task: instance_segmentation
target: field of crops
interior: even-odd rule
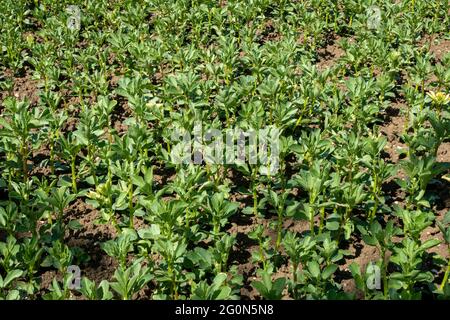
[[[180,300],[203,299],[450,299],[450,4],[445,0],[73,0],[1,0],[0,5],[0,299],[103,299]],[[232,148],[220,148],[228,138],[231,131]]]

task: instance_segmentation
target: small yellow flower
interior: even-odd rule
[[[445,174],[447,175],[442,176],[442,180],[443,179],[447,181],[450,182],[450,174]]]
[[[400,57],[401,55],[399,51],[392,51],[390,54],[391,59],[395,61],[397,61]]]
[[[106,184],[99,184],[96,189],[95,191],[89,191],[86,196],[91,199],[99,201],[103,201],[105,198]]]
[[[450,95],[443,92],[437,92],[437,93],[430,91],[432,92],[428,92],[427,94],[431,99],[435,105],[443,106],[444,105],[448,104],[450,101]]]
[[[25,39],[28,46],[31,47],[34,43],[34,38],[32,34],[28,34]]]
[[[98,193],[93,191],[90,191],[85,195],[89,198],[95,200],[99,200],[101,197],[102,196]]]

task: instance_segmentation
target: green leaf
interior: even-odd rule
[[[252,215],[253,213],[253,209],[254,211],[253,207],[249,206],[245,207],[243,210],[242,208],[242,213],[246,215]]]
[[[326,280],[327,279],[338,269],[338,266],[334,264],[332,264],[328,266],[322,271],[322,279]]]
[[[252,282],[251,286],[255,288],[261,295],[261,296],[265,297],[267,296],[267,292],[266,288],[262,282],[258,281],[253,281],[255,282]]]
[[[345,239],[347,240],[351,238],[350,237],[352,233],[354,230],[354,225],[353,221],[349,220],[344,226]]]
[[[450,209],[445,215],[443,221],[444,224],[450,224]]]
[[[303,147],[302,147],[298,144],[294,144],[290,146],[290,150],[295,153],[300,154],[304,153],[303,152]]]
[[[135,230],[130,228],[123,228],[120,237],[127,237],[131,240],[129,241],[133,241],[137,240],[138,236]]]
[[[406,181],[399,179],[395,179],[395,182],[403,189],[407,189],[408,185],[407,185]]]
[[[48,267],[53,266],[54,260],[51,256],[46,256],[44,260],[41,264],[42,267]]]
[[[374,221],[370,226],[370,230],[373,236],[377,237],[379,239],[378,237],[382,231],[382,228],[379,222],[378,221]]]
[[[327,221],[326,224],[326,229],[331,231],[335,231],[339,229],[339,223],[336,221]]]
[[[424,251],[429,249],[441,243],[441,241],[437,239],[430,239],[426,241],[419,247]]]
[[[5,278],[3,284],[4,287],[7,287],[9,283],[13,281],[13,280],[22,276],[23,272],[24,271],[16,269],[11,271],[10,271]]]
[[[231,292],[232,291],[230,287],[223,287],[219,293],[215,298],[217,300],[224,300],[230,296]]]
[[[356,284],[357,288],[361,290],[364,290],[365,286],[364,280],[361,274],[360,268],[358,264],[356,262],[352,262],[348,267],[351,272]]]
[[[18,290],[12,290],[10,291],[9,291],[7,296],[6,299],[7,300],[19,300],[20,297],[19,292]]]
[[[295,213],[297,210],[299,206],[299,203],[297,202],[291,205],[287,206],[285,215],[288,217],[291,217],[295,215]]]
[[[366,235],[362,235],[362,238],[365,243],[371,246],[376,246],[378,243],[377,239],[373,236]]]
[[[70,176],[60,176],[60,177],[58,181],[57,185],[63,187],[70,187],[72,186],[72,182]]]
[[[401,279],[397,279],[392,277],[394,274],[390,276],[388,287],[389,285],[389,289],[390,288],[398,290],[404,287],[404,283]]]
[[[320,274],[320,268],[319,264],[315,261],[310,261],[307,263],[308,269],[309,271],[314,278],[318,278]]]
[[[221,273],[217,274],[213,281],[213,285],[217,287],[218,288],[224,283],[227,278],[227,274],[225,273]]]
[[[276,279],[273,284],[273,290],[276,295],[276,297],[274,298],[280,299],[286,283],[286,279],[283,277]]]
[[[187,255],[187,257],[195,263],[199,264],[200,268],[205,269],[206,269],[211,266],[213,258],[213,256],[210,251],[206,250],[206,249],[198,247],[197,247],[193,250],[195,251],[190,251]]]
[[[158,239],[161,233],[159,225],[155,224],[153,224],[148,228],[139,229],[137,232],[140,238],[143,239]]]
[[[424,199],[423,199],[419,201],[418,200],[417,205],[418,205],[428,208],[430,208],[431,207],[429,201],[428,201]]]
[[[74,219],[74,220],[69,221],[68,226],[70,229],[75,230],[73,231],[79,230],[83,228],[83,226],[78,220]]]

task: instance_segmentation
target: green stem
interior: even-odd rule
[[[253,201],[253,207],[254,215],[257,216],[258,214],[258,197],[257,193],[256,174],[256,169],[253,169],[252,172],[252,183]]]
[[[129,192],[128,196],[129,200],[129,225],[132,230],[134,227],[134,221],[133,216],[134,218],[133,199],[133,185],[131,179],[129,181]]]
[[[443,292],[446,284],[448,283],[450,272],[450,257],[449,259],[446,271],[444,275],[443,281],[442,282],[440,286],[440,291]],[[450,250],[449,248],[449,252],[450,254]]]
[[[314,212],[310,213],[310,230],[312,235],[315,235],[314,224],[314,216],[315,218]],[[310,206],[309,210],[313,210]]]
[[[341,221],[341,225],[339,229],[338,238],[338,242],[340,242],[342,236],[343,230],[344,232],[344,227],[348,220],[350,216],[351,210],[351,208],[347,208],[346,207],[345,212]]]
[[[299,117],[298,120],[297,120],[294,128],[295,128],[299,125],[300,125],[301,122],[303,118],[303,115],[307,107],[308,103],[309,97],[307,97],[304,102],[303,107],[303,108]]]
[[[94,185],[97,189],[98,184],[98,180],[96,174],[95,165],[92,152],[91,151],[89,147],[89,159],[91,170],[91,174],[93,178],[94,182]]]
[[[172,263],[170,263],[168,269],[168,273],[169,273],[171,277],[172,287],[171,289],[172,293],[172,297],[174,300],[178,300],[178,292],[176,282],[176,275],[174,271],[174,269]]]
[[[218,239],[218,238],[220,227],[218,223],[215,223],[213,227],[213,233],[215,238]]]
[[[263,264],[263,269],[266,270],[266,261],[263,249],[262,240],[260,237],[259,242],[259,251],[261,258],[261,260]]]
[[[298,265],[297,263],[293,263],[293,274],[294,288],[297,283],[297,273]]]
[[[50,167],[51,173],[53,176],[55,171],[54,164],[54,145],[53,132],[50,136]]]
[[[12,189],[12,185],[13,177],[12,171],[11,167],[8,171],[8,201],[11,202]]]
[[[319,235],[323,233],[322,232],[324,226],[325,214],[325,207],[322,207],[320,211],[320,218],[319,231]]]
[[[188,231],[190,227],[191,213],[189,209],[187,209],[186,215],[185,218],[186,223],[185,221],[186,232],[188,232]]]
[[[378,202],[377,198],[374,199],[375,203],[373,208],[370,214],[369,221],[370,222],[371,222],[375,219],[377,210],[378,210]]]
[[[25,142],[22,147],[21,153],[22,159],[22,166],[24,182],[27,182],[28,180],[28,175],[27,158],[27,147]]]
[[[283,216],[283,210],[281,209],[282,210],[278,210],[278,218],[277,233],[276,248],[277,252],[279,248],[281,243],[282,237]]]
[[[388,289],[387,270],[387,264],[385,254],[385,250],[382,246],[381,250],[382,266],[383,290],[384,294],[385,301],[386,300],[388,299]]]
[[[369,216],[369,221],[372,222],[376,215],[376,213],[378,209],[378,195],[379,191],[378,184],[379,184],[378,179],[378,175],[376,174],[374,174],[373,191],[372,189],[373,193],[374,207],[373,207],[371,212]]]
[[[71,167],[72,185],[72,189],[73,193],[77,193],[76,173],[76,167],[75,163],[76,157],[74,156],[71,161]]]

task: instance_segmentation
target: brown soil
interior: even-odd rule
[[[77,247],[82,249],[90,258],[86,264],[80,266],[81,272],[81,277],[85,276],[98,284],[103,280],[111,280],[115,269],[117,267],[117,263],[114,259],[110,257],[100,248],[100,244],[116,237],[116,230],[110,225],[100,225],[95,223],[95,220],[99,218],[99,212],[86,203],[82,199],[78,199],[65,210],[65,217],[66,223],[75,219],[79,221],[82,226],[80,230],[74,231],[70,230],[66,235],[65,240],[67,245],[71,248]],[[46,288],[51,284],[47,280],[55,275],[53,271],[48,271],[41,276],[42,282],[42,288]]]
[[[324,70],[328,68],[332,68],[345,53],[345,52],[340,46],[338,43],[339,38],[338,38],[331,40],[331,43],[328,43],[325,48],[320,48],[318,51],[319,60],[317,64],[318,69],[323,71]]]
[[[380,131],[387,139],[387,144],[385,150],[389,155],[391,163],[398,163],[400,156],[400,150],[406,148],[405,144],[401,142],[401,136],[407,126],[408,119],[405,113],[407,106],[402,103],[393,103],[387,111],[387,121],[380,127]]]
[[[23,76],[17,77],[13,77],[13,85],[11,95],[17,99],[22,100],[28,100],[32,105],[36,105],[39,100],[39,94],[38,81],[32,78],[31,70],[25,69]],[[3,101],[8,95],[8,93],[2,91],[0,94],[0,107],[3,103]],[[6,70],[2,76],[9,80],[12,76],[12,71]]]
[[[364,242],[359,239],[355,239],[355,242],[352,242],[348,250],[349,250],[351,254],[350,258],[346,258],[344,264],[339,267],[340,273],[339,273],[343,280],[341,281],[343,290],[348,293],[356,293],[356,298],[362,298],[361,292],[357,289],[348,266],[354,262],[358,264],[362,272],[366,270],[367,267],[370,263],[375,262],[380,259],[380,254],[376,247],[366,245]]]
[[[450,142],[445,142],[441,144],[438,150],[437,159],[440,162],[446,162],[450,163]]]
[[[264,43],[272,41],[278,41],[281,39],[281,35],[275,30],[273,21],[271,20],[267,20],[269,21],[265,21],[261,28],[257,29],[255,33],[261,40],[262,43]]]
[[[37,87],[38,82],[32,79],[30,73],[21,78],[15,78],[14,88],[13,95],[17,98],[21,100],[28,99],[33,106],[39,101],[39,90]]]
[[[430,52],[433,53],[437,61],[441,61],[444,55],[448,54],[450,51],[450,40],[442,39],[444,40],[440,40],[431,42],[430,47]]]
[[[75,231],[71,230],[66,233],[65,242],[70,248],[80,248],[88,255],[89,259],[86,263],[80,265],[81,275],[99,284],[103,280],[112,281],[114,273],[118,265],[114,258],[110,257],[101,249],[100,244],[117,237],[117,231],[109,224],[99,224],[95,221],[100,218],[100,213],[91,206],[79,198],[65,210],[65,222],[67,223],[72,220],[77,220],[83,227],[79,230]],[[54,277],[61,280],[61,276],[57,271],[50,270],[42,273],[41,278],[41,290],[49,288]],[[140,219],[135,216],[134,225],[136,230],[146,227],[146,224]],[[138,299],[147,296],[143,291],[138,294]],[[77,294],[72,298],[81,299],[81,296]],[[128,259],[130,262],[134,259],[131,254]],[[142,289],[147,291],[147,288]]]

